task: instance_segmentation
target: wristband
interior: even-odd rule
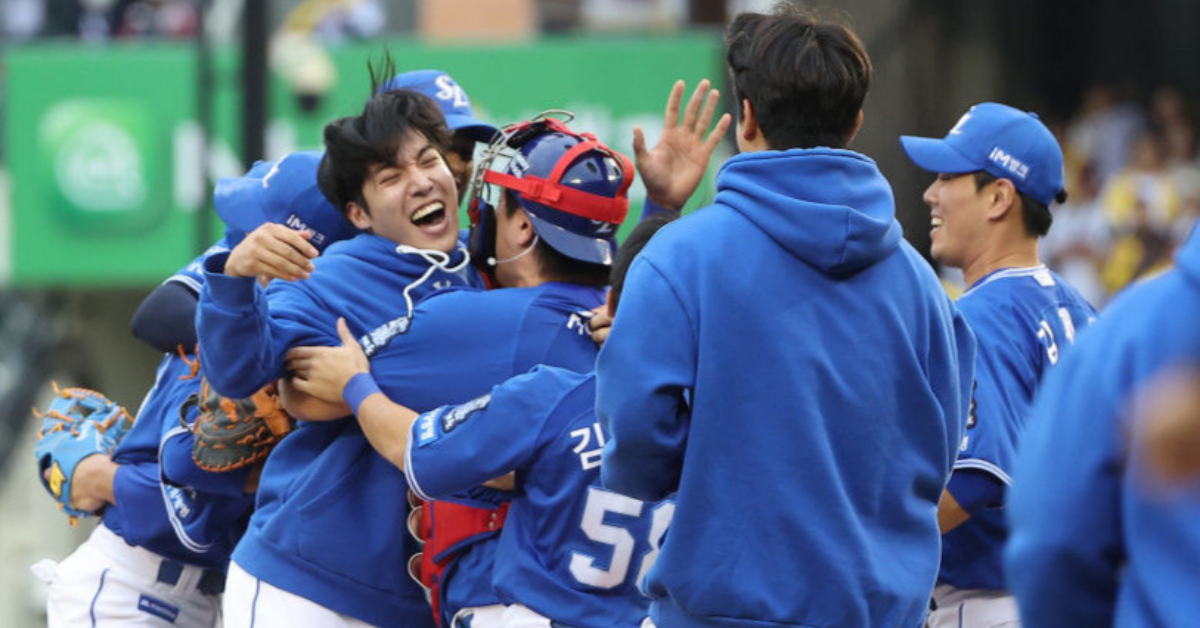
[[[373,394],[381,393],[380,389],[369,373],[363,373],[355,374],[345,386],[342,392],[343,399],[356,415],[358,412],[359,408],[366,398]]]

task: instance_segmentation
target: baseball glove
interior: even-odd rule
[[[73,474],[80,461],[94,454],[111,455],[132,426],[133,420],[127,411],[100,393],[82,388],[61,389],[54,383],[55,397],[45,412],[33,409],[35,416],[42,419],[42,426],[37,435],[34,451],[38,464],[38,474],[47,490],[62,510],[68,514],[72,525],[76,525],[78,517],[89,517],[96,513],[71,508],[71,491]]]
[[[198,415],[191,428],[194,435],[193,458],[199,468],[215,472],[226,472],[242,468],[264,459],[278,441],[293,428],[293,420],[280,406],[275,384],[271,384],[246,399],[233,399],[222,396],[213,389],[206,379],[202,379],[200,391],[190,396],[181,408],[181,421],[187,426],[186,414],[191,406],[198,407]]]

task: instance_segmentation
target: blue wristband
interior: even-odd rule
[[[369,373],[358,373],[351,378],[342,391],[342,396],[344,400],[354,413],[357,414],[360,406],[366,398],[375,393],[381,393],[380,389]]]

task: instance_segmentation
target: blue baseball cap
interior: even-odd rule
[[[997,177],[1011,180],[1019,191],[1049,207],[1064,190],[1064,162],[1062,150],[1053,135],[1034,113],[1025,112],[1003,104],[986,102],[974,106],[960,118],[944,139],[902,136],[901,144],[912,161],[921,168],[936,173],[959,174],[983,170]]]
[[[379,87],[378,92],[382,92],[402,89],[421,93],[433,99],[440,107],[446,120],[447,126],[451,131],[464,134],[480,142],[489,142],[498,132],[497,128],[475,118],[466,92],[447,73],[437,70],[417,70],[397,75]]]
[[[300,230],[309,230],[312,234],[311,242],[320,252],[334,242],[352,237],[359,232],[323,195],[317,184],[317,170],[324,155],[323,151],[293,152],[275,161],[259,161],[242,177],[224,177],[219,180],[214,190],[214,204],[217,212],[228,227],[237,233],[237,242],[247,233],[268,222],[278,223]]]

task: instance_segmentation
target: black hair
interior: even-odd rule
[[[852,30],[842,23],[818,18],[814,13],[781,2],[771,14],[742,13],[726,28],[727,60],[739,120],[742,114],[742,101],[749,99],[766,142],[774,149],[826,147],[843,148],[851,138],[871,82],[872,66],[863,44]]]
[[[532,253],[538,261],[542,274],[548,281],[552,281],[590,286],[603,286],[608,284],[609,266],[586,262],[569,257],[554,249],[543,238],[539,238]],[[506,201],[506,216],[511,217],[517,210],[522,209],[515,192],[505,189]]]
[[[1017,192],[1021,207],[1023,224],[1027,234],[1033,237],[1041,237],[1047,234],[1053,222],[1053,217],[1047,205],[1036,200],[1014,187]],[[986,186],[1000,179],[985,170],[972,173],[977,191],[981,190]],[[1058,193],[1055,200],[1060,203],[1066,202],[1067,194],[1064,189]]]
[[[610,272],[610,297],[614,307],[616,307],[623,292],[628,271],[633,261],[659,230],[677,218],[677,216],[667,213],[653,215],[641,221],[630,233],[621,244],[619,248]]]
[[[377,167],[396,165],[396,155],[409,132],[415,131],[427,139],[443,155],[450,144],[450,137],[442,111],[432,99],[422,94],[407,90],[393,90],[375,94],[378,87],[394,74],[394,65],[385,51],[385,58],[379,66],[369,62],[373,94],[359,115],[340,118],[326,125],[323,134],[326,151],[318,169],[318,185],[322,193],[343,215],[347,214],[349,202],[357,202],[369,215],[370,211],[363,194],[363,185]]]

